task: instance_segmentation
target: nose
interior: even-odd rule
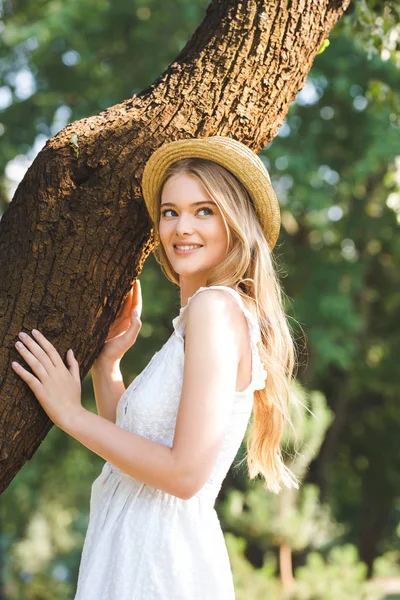
[[[175,230],[176,228],[176,233],[177,237],[183,236],[183,235],[187,234],[191,235],[193,231],[193,227],[191,223],[191,216],[189,215],[181,215],[177,220]]]

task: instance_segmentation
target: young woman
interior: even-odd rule
[[[92,371],[99,416],[82,409],[78,396],[79,369],[75,359],[68,352],[69,372],[55,349],[40,332],[34,342],[29,336],[24,357],[36,366],[30,351],[45,364],[48,373],[41,388],[19,366],[19,373],[34,390],[46,411],[56,424],[107,461],[92,487],[89,524],[82,554],[75,600],[232,600],[235,596],[230,562],[214,504],[223,481],[237,453],[252,416],[247,451],[249,477],[263,476],[266,488],[278,493],[282,487],[298,487],[297,481],[281,460],[280,442],[285,421],[289,420],[289,387],[295,363],[294,345],[283,309],[282,296],[271,253],[279,233],[280,221],[279,206],[262,160],[246,146],[230,138],[215,136],[207,138],[182,140],[165,144],[153,153],[145,167],[142,184],[143,196],[155,228],[157,257],[167,277],[179,287],[182,307],[172,323],[175,332],[124,392],[118,361],[137,338],[140,327],[141,295],[137,281],[126,300]],[[55,403],[50,397],[62,382],[65,395]]]

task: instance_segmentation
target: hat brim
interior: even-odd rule
[[[157,213],[156,203],[166,169],[173,163],[182,159],[196,157],[211,160],[224,167],[234,174],[247,190],[251,198],[269,246],[272,251],[278,238],[281,221],[279,204],[275,193],[272,187],[268,172],[258,155],[241,142],[224,136],[211,136],[207,138],[184,139],[166,143],[154,151],[146,163],[142,179],[142,193],[151,219],[156,225]]]

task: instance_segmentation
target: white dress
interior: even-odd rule
[[[190,499],[184,500],[142,483],[106,462],[99,476],[92,484],[89,521],[82,553],[75,600],[233,600],[235,596],[231,567],[222,530],[214,505],[217,495],[243,440],[252,410],[254,390],[264,388],[267,374],[262,364],[256,344],[260,339],[260,330],[255,318],[245,306],[238,292],[227,286],[200,287],[172,322],[175,331],[121,396],[117,409],[116,425],[172,448],[183,379],[185,312],[190,301],[197,293],[212,288],[223,289],[236,298],[247,319],[252,351],[252,381],[244,391],[234,393],[231,416],[221,449],[209,479],[200,491]]]

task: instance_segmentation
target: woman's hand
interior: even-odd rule
[[[15,344],[22,357],[31,368],[34,374],[30,373],[17,362],[13,362],[12,366],[17,374],[24,380],[33,392],[50,419],[62,430],[76,415],[85,410],[81,402],[81,384],[79,370],[79,365],[73,354],[72,349],[68,350],[67,355],[68,369],[65,365],[60,355],[54,346],[46,339],[44,335],[36,330],[32,330],[33,339],[28,334],[19,332],[20,341]]]
[[[119,361],[131,346],[135,343],[142,324],[140,317],[142,309],[142,300],[140,282],[139,280],[135,280],[134,284],[129,292],[122,305],[119,312],[110,328],[107,339],[99,356],[95,361],[104,360],[111,363]]]

